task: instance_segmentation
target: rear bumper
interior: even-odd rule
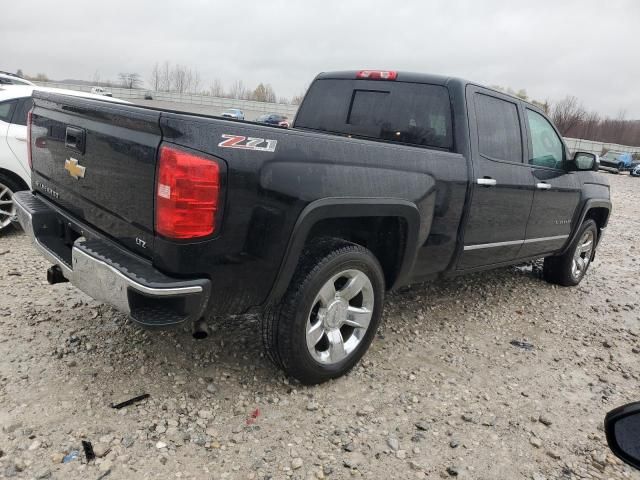
[[[29,192],[18,192],[14,196],[18,221],[40,253],[52,263],[59,266],[65,278],[81,290],[95,299],[112,305],[132,318],[135,322],[148,327],[167,327],[202,318],[210,296],[211,284],[208,279],[193,279],[185,280],[172,278],[154,268],[150,262],[128,252],[93,230],[70,218],[47,201]],[[61,234],[70,226],[81,236],[70,242],[69,234]]]

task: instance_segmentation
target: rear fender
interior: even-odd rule
[[[404,284],[414,264],[418,248],[418,239],[420,230],[421,218],[419,211],[414,203],[400,199],[368,198],[325,198],[310,203],[301,213],[296,223],[275,282],[265,304],[275,304],[285,293],[293,276],[310,231],[317,222],[328,219],[356,217],[401,217],[407,225],[406,242],[398,274],[394,283],[390,288]]]

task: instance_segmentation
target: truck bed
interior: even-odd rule
[[[328,199],[396,199],[415,205],[420,217],[418,246],[429,251],[430,262],[419,266],[414,275],[420,276],[444,270],[454,255],[469,178],[468,161],[460,154],[433,149],[374,141],[295,129],[283,129],[253,123],[130,105],[115,105],[100,101],[36,92],[32,119],[33,186],[35,193],[63,211],[73,220],[60,233],[72,241],[82,234],[72,226],[74,220],[99,232],[111,241],[165,274],[177,278],[207,278],[213,283],[210,302],[211,312],[242,312],[265,303],[270,296],[302,214],[312,203]],[[157,158],[160,145],[174,145],[216,159],[222,166],[220,226],[210,237],[193,241],[180,241],[159,236],[154,228]],[[84,176],[76,179],[65,166],[70,161],[84,168]],[[74,138],[74,132],[81,132],[81,138]]]

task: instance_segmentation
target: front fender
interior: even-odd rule
[[[580,226],[581,226],[585,219],[589,210],[593,208],[605,208],[610,212],[605,223],[601,228],[605,228],[610,217],[612,208],[612,202],[608,199],[591,198],[586,200],[579,212],[570,237],[561,253],[562,255],[570,248],[578,234]]]

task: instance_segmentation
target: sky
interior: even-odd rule
[[[302,93],[316,74],[322,71],[375,68],[459,76],[482,84],[524,89],[532,99],[554,101],[573,94],[589,109],[610,117],[624,113],[626,119],[640,119],[640,0],[532,0],[526,1],[486,0],[385,0],[233,0],[217,1],[193,0],[141,2],[133,0],[85,1],[19,0],[4,4],[0,32],[0,70],[29,74],[44,73],[51,79],[117,80],[119,72],[137,72],[148,82],[154,64],[166,60],[191,67],[200,73],[201,85],[206,88],[217,78],[227,87],[239,79],[252,88],[260,82],[271,83],[278,96],[290,97]]]

